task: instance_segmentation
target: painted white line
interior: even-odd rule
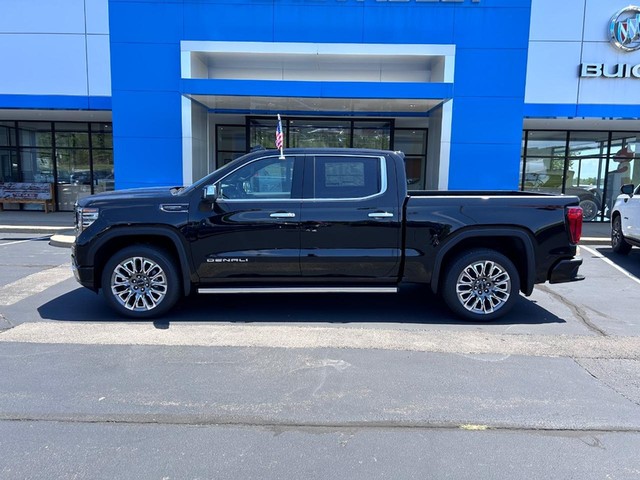
[[[0,225],[0,231],[7,230],[9,231],[14,230],[21,230],[19,229],[28,230],[49,232],[64,230],[68,230],[73,229],[73,225],[67,226],[44,226],[22,225]]]
[[[630,279],[636,283],[640,284],[640,279],[635,276],[612,261],[604,256],[598,251],[580,244],[580,248],[586,250],[595,257],[601,259],[606,263],[622,273]]]
[[[46,236],[38,237],[25,240],[14,241],[5,243],[0,243],[0,246],[5,246],[23,243],[33,241],[47,239],[51,236],[48,235]]]
[[[35,273],[0,288],[0,306],[10,306],[32,295],[42,292],[48,288],[72,277],[73,273],[69,264],[65,264]]]

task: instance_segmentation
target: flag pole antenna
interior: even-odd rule
[[[275,142],[276,148],[280,149],[280,153],[279,160],[286,160],[283,151],[284,141],[282,125],[281,118],[280,114],[277,114],[278,119]]]

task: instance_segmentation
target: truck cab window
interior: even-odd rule
[[[287,157],[284,161],[276,157],[270,157],[258,160],[242,167],[221,180],[220,185],[221,198],[226,199],[286,199],[291,198],[294,163],[294,157]]]
[[[315,171],[314,194],[315,198],[361,198],[370,196],[381,192],[381,158],[370,157],[315,157]]]

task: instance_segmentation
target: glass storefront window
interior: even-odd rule
[[[17,156],[17,151],[14,149],[0,148],[0,181],[5,182],[17,182],[20,180]]]
[[[25,182],[35,182],[37,183],[46,182],[50,183],[54,181],[54,170],[52,150],[50,148],[46,149],[42,148],[24,148],[20,150],[20,181]]]
[[[546,157],[557,157],[564,158],[566,151],[566,137],[567,133],[564,131],[529,131],[527,137],[527,156]]]
[[[113,154],[113,150],[93,150],[92,154],[93,160],[93,193],[97,193],[101,192],[114,190],[114,177]]]
[[[246,130],[245,126],[223,125],[217,125],[216,144],[218,151],[237,152],[244,152],[246,149]]]
[[[50,122],[19,122],[18,125],[20,146],[25,147],[52,147],[52,131]]]
[[[353,148],[366,148],[383,149],[387,150],[390,148],[391,134],[391,123],[388,121],[384,122],[354,122],[353,137]]]
[[[308,148],[312,147],[321,148],[347,148],[351,146],[351,126],[349,122],[312,120],[308,121],[298,119],[289,121],[289,148]]]
[[[92,138],[92,148],[104,148],[113,149],[113,140],[112,125],[104,123],[91,123],[90,127]]]
[[[427,129],[396,129],[394,133],[394,149],[405,152],[405,164],[407,179],[408,189],[413,190],[425,188],[423,182],[425,169],[427,134]]]
[[[56,148],[58,182],[57,183],[57,195],[58,205],[60,210],[72,210],[77,199],[87,196],[91,194],[92,179],[91,175],[89,149],[70,149]]]
[[[602,157],[607,155],[608,141],[608,132],[570,132],[569,143],[569,157]]]
[[[114,189],[113,149],[112,126],[108,123],[64,122],[12,122],[2,121],[0,125],[0,169],[2,181],[34,182],[39,183],[55,183],[57,210],[71,210],[77,198],[90,194]],[[42,209],[40,205],[22,205],[22,209]]]
[[[19,173],[16,143],[16,135],[15,122],[0,122],[0,181],[7,182],[14,181],[12,182],[19,181]]]
[[[620,187],[627,183],[640,184],[640,162],[638,158],[640,143],[640,134],[632,132],[582,131],[525,131],[527,141],[526,154],[521,165],[522,185],[524,190],[575,195],[580,198],[580,204],[583,208],[585,221],[598,220],[608,221],[610,210],[620,192]],[[562,145],[565,138],[570,139],[568,152]]]
[[[215,168],[219,168],[227,164],[246,153],[246,126],[242,125],[217,125],[215,131],[216,159]],[[266,129],[260,132],[266,134]],[[259,141],[264,141],[267,139],[262,139]]]
[[[15,126],[15,122],[0,122],[0,147],[11,147],[16,146]]]
[[[89,143],[88,124],[84,123],[55,123],[55,144],[57,148],[89,148]]]
[[[640,161],[638,161],[640,150],[640,135],[628,132],[613,132],[612,137],[609,163],[608,167],[606,187],[606,201],[608,206],[613,204],[616,198],[620,193],[620,189],[622,185],[630,183],[637,185],[640,181]]]

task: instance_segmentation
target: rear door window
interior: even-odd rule
[[[383,161],[378,157],[321,156],[316,156],[314,164],[314,198],[321,199],[353,199],[369,197],[381,193],[383,189],[382,169],[381,165]]]

